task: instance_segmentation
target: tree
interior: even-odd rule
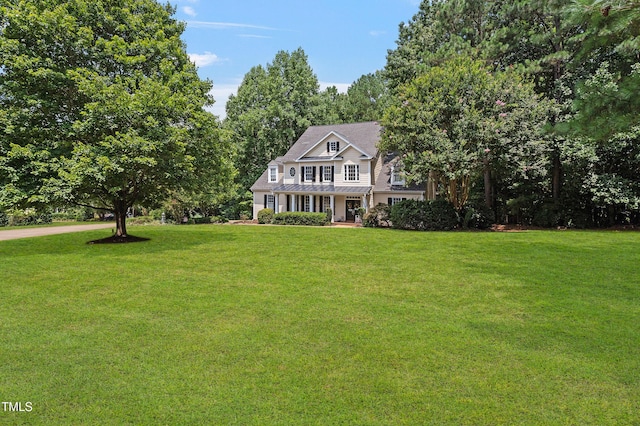
[[[279,51],[271,64],[267,64],[266,68],[260,65],[252,68],[245,76],[236,95],[230,97],[226,107],[227,115],[225,126],[233,133],[235,142],[239,148],[238,165],[239,177],[243,186],[248,189],[262,173],[270,161],[286,152],[292,144],[312,122],[314,115],[317,110],[319,83],[308,63],[307,56],[301,48],[291,53]]]
[[[383,120],[384,130],[381,149],[394,150],[402,154],[408,181],[425,182],[431,177],[437,180],[441,194],[459,210],[463,209],[468,200],[473,183],[479,177],[484,175],[486,205],[493,205],[493,185],[497,184],[508,197],[508,191],[524,181],[530,180],[539,181],[545,172],[545,142],[540,134],[550,108],[534,94],[532,85],[526,83],[514,72],[491,73],[480,61],[459,57],[429,70],[409,83],[399,88],[396,103],[388,109]]]
[[[0,105],[6,125],[0,137],[0,180],[4,187],[1,196],[3,204],[49,203],[56,200],[113,211],[116,218],[116,236],[126,240],[126,212],[134,204],[157,204],[175,190],[192,190],[213,184],[230,174],[230,146],[220,135],[217,119],[203,109],[214,101],[208,94],[212,83],[200,80],[180,38],[185,25],[172,19],[174,10],[170,5],[162,6],[152,0],[68,1],[0,0],[3,29],[0,39],[0,55],[3,66],[0,70]]]
[[[344,122],[363,122],[380,120],[384,113],[384,111],[390,100],[389,90],[387,86],[387,82],[380,70],[374,73],[363,75],[350,86],[347,92]]]

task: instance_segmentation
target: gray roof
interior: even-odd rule
[[[310,185],[288,184],[286,185],[279,185],[273,188],[273,192],[302,193],[329,193],[360,194],[368,194],[372,187],[370,186],[339,186],[337,187],[332,184],[330,185]]]
[[[424,192],[425,190],[425,185],[418,183],[407,186],[395,185],[391,185],[391,166],[398,162],[399,158],[396,153],[387,153],[386,155],[382,156],[383,164],[381,171],[376,179],[374,190],[377,192],[415,191]]]
[[[332,132],[356,146],[370,157],[376,157],[378,150],[377,145],[381,136],[382,126],[376,122],[364,122],[362,123],[342,124],[334,125],[312,126],[307,129],[284,156],[282,161],[294,161],[319,142],[323,138]]]

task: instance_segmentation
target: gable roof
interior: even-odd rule
[[[375,157],[378,151],[377,144],[380,139],[382,127],[376,122],[365,122],[359,123],[332,125],[312,126],[307,129],[294,144],[286,154],[282,157],[282,161],[296,161],[329,135],[333,134],[348,142],[364,154],[371,158]]]

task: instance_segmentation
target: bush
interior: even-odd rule
[[[47,224],[52,222],[52,215],[49,213],[38,213],[33,209],[27,209],[25,210],[14,210],[4,215],[6,215],[4,219],[0,218],[0,223],[7,223],[3,226],[23,226],[32,225]]]
[[[144,225],[151,224],[155,222],[155,219],[151,216],[135,216],[137,217],[128,218],[127,220],[127,224],[132,225]]]
[[[364,215],[363,222],[363,226],[368,227],[387,227],[389,226],[391,206],[381,203],[376,206],[370,209],[368,213]]]
[[[272,223],[278,225],[295,225],[318,226],[323,226],[327,224],[327,217],[326,213],[293,212],[284,212],[273,215]]]
[[[274,216],[274,210],[269,208],[264,208],[258,212],[258,223],[261,224],[268,224],[272,223]]]
[[[492,209],[488,207],[483,203],[478,203],[477,205],[473,205],[466,207],[463,213],[463,221],[462,226],[465,228],[488,229],[495,222],[495,215]]]
[[[0,211],[0,227],[4,227],[8,226],[9,221],[9,217],[5,213]]]
[[[444,200],[432,200],[428,201],[408,200],[404,200],[392,206],[390,216],[393,228],[402,229],[428,231],[441,231],[454,229],[458,223],[458,216],[452,204]]]

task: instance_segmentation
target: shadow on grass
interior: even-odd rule
[[[151,241],[149,238],[139,237],[131,235],[123,236],[119,236],[113,235],[113,236],[96,240],[92,240],[86,243],[89,244],[120,244],[131,243]]]
[[[120,256],[145,255],[167,252],[190,252],[200,246],[233,241],[237,239],[237,235],[228,228],[215,225],[194,225],[190,226],[153,226],[137,227],[134,231],[141,244],[105,243],[100,241],[109,240],[113,236],[105,237],[105,230],[90,231],[4,241],[0,242],[0,259],[6,259],[38,255],[54,256],[75,255],[91,257],[109,256],[116,258]]]

